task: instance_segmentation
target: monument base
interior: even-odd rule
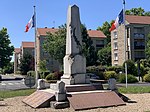
[[[77,74],[71,75],[65,74],[61,77],[61,81],[62,81],[67,85],[81,84],[89,84],[90,82],[90,77],[85,74]],[[70,77],[69,78],[69,76],[70,76]]]

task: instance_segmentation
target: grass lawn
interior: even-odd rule
[[[1,100],[5,98],[7,98],[19,96],[27,96],[31,94],[37,90],[35,89],[27,89],[23,90],[10,90],[0,91],[0,100]],[[118,89],[120,93],[136,94],[139,93],[150,93],[150,87],[148,86],[128,86],[127,88],[125,87],[119,87]]]
[[[134,94],[141,93],[150,93],[150,86],[129,86],[126,88],[127,87],[122,87],[118,88],[119,92],[124,93]]]
[[[13,97],[20,96],[27,96],[31,94],[35,91],[37,90],[33,89],[26,89],[24,90],[10,90],[0,91],[0,99]]]

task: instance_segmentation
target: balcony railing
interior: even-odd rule
[[[145,49],[145,46],[134,46],[134,49]]]
[[[134,39],[145,39],[145,35],[141,33],[134,33]]]

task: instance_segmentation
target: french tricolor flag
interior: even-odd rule
[[[28,32],[31,28],[35,27],[35,16],[33,15],[31,19],[29,21],[26,26],[25,32]]]
[[[115,21],[112,25],[110,29],[108,30],[111,31],[117,28],[122,24],[124,23],[124,19],[123,8],[117,17]]]

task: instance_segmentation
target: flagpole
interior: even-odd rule
[[[34,43],[35,51],[35,67],[36,81],[36,89],[38,86],[38,77],[37,64],[37,44],[36,46],[37,42],[36,44],[37,33],[36,28],[37,30],[36,25],[36,6],[32,6],[34,7],[34,21],[35,35],[35,45]]]
[[[125,51],[124,49],[124,61],[127,61],[126,60],[126,44],[127,46],[126,39],[126,29],[125,16],[125,0],[123,0],[123,11],[124,23],[123,21],[124,25],[124,42],[125,40],[124,45],[125,43],[124,47]],[[126,83],[126,89],[127,87],[127,63],[125,62],[125,69]]]

